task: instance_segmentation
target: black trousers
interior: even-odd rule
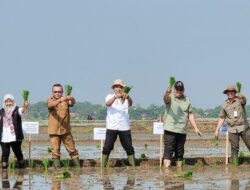
[[[109,155],[112,150],[113,150],[115,142],[117,138],[117,136],[119,136],[120,142],[127,154],[128,155],[133,155],[134,153],[134,149],[132,145],[132,141],[131,132],[130,130],[124,131],[113,130],[107,129],[106,134],[106,138],[103,149],[102,153],[105,155]]]
[[[186,139],[186,134],[184,134],[176,133],[164,130],[164,159],[172,160],[174,154],[176,160],[178,161],[182,161],[183,159],[184,151],[184,147]]]
[[[2,154],[2,162],[8,162],[9,157],[10,153],[10,147],[11,147],[18,161],[23,160],[23,156],[21,148],[22,141],[14,141],[16,142],[5,143],[1,142]]]

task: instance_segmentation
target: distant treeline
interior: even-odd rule
[[[88,102],[77,102],[75,106],[74,107],[70,109],[71,114],[74,119],[81,119],[85,120],[89,117],[95,120],[104,120],[106,117],[106,108],[104,105],[96,104],[92,104]],[[129,111],[130,117],[133,120],[137,120],[146,119],[153,120],[157,119],[159,116],[164,114],[165,105],[160,106],[152,104],[148,108],[144,108],[138,105],[131,107]],[[32,119],[42,120],[46,120],[48,117],[48,110],[46,106],[45,102],[37,102],[39,103],[31,104],[29,109],[28,116]],[[212,109],[208,109],[194,108],[193,109],[196,118],[219,118],[220,106],[219,106]],[[249,104],[246,108],[247,116],[249,116],[250,112],[250,106]]]

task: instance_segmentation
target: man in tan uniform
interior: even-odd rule
[[[246,101],[246,97],[239,93],[237,93],[236,89],[233,85],[229,85],[223,92],[225,94],[226,94],[228,99],[224,102],[221,109],[220,116],[214,136],[218,139],[219,131],[224,121],[226,120],[228,127],[229,136],[229,140],[231,144],[231,156],[232,162],[235,166],[239,164],[238,156],[239,150],[239,146],[240,136],[249,150],[250,150],[250,129],[248,123],[245,109]]]
[[[70,120],[69,107],[73,107],[75,103],[75,99],[71,96],[63,96],[63,88],[61,84],[54,84],[52,88],[52,90],[53,96],[47,100],[47,104],[49,113],[48,120],[48,133],[50,137],[50,140],[52,148],[52,157],[53,163],[55,167],[60,167],[60,150],[61,142],[63,142],[65,146],[65,147],[74,163],[75,166],[79,167],[80,165],[79,159],[79,155],[76,149],[75,148],[75,143],[72,134],[71,135]]]

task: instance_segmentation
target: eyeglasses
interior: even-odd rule
[[[62,93],[62,91],[53,91],[53,93]]]

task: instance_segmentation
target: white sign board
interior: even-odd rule
[[[94,128],[94,140],[105,140],[106,138],[106,128]]]
[[[163,123],[161,122],[154,122],[153,125],[153,134],[164,134]]]
[[[24,133],[27,134],[39,134],[39,122],[22,122],[22,128]]]
[[[226,135],[228,132],[228,128],[227,123],[223,123],[220,129],[220,134],[222,135]]]

